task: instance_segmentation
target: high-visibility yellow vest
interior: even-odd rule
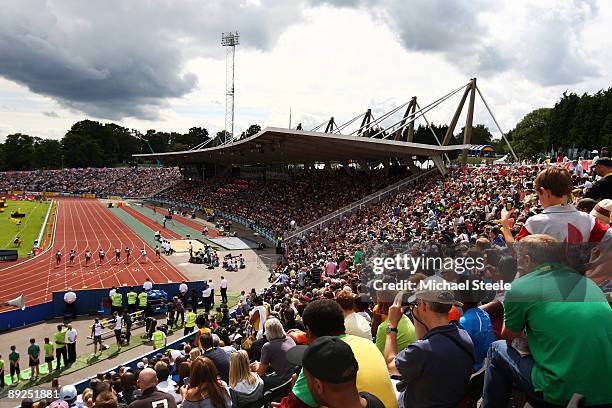
[[[132,291],[127,293],[127,301],[129,305],[135,305],[137,301],[138,296],[137,293]]]
[[[162,348],[164,345],[164,340],[163,342],[164,335],[162,331],[158,330],[156,331],[155,331],[153,335],[154,347],[156,349]]]
[[[122,305],[122,294],[118,292],[117,292],[113,294],[112,299],[112,306],[117,307],[121,307]]]
[[[147,300],[148,296],[146,292],[141,292],[138,296],[139,302],[139,306],[144,307],[148,306],[147,305]]]
[[[192,312],[189,312],[187,315],[187,320],[185,324],[185,327],[189,328],[195,326],[196,319],[197,317],[196,313]]]
[[[54,337],[56,348],[57,349],[59,349],[65,347],[65,337],[66,332],[64,331],[60,331],[55,333]]]

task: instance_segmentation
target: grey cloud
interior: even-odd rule
[[[556,6],[534,4],[530,6],[524,19],[517,21],[516,31],[511,34],[519,40],[519,44],[495,38],[495,27],[487,24],[486,12],[498,12],[501,8],[499,3],[482,0],[458,1],[436,0],[374,0],[370,1],[356,0],[309,0],[312,5],[326,4],[338,7],[360,7],[390,27],[395,33],[399,41],[407,50],[438,53],[468,76],[490,76],[510,70],[516,70],[530,80],[544,86],[577,83],[587,78],[599,75],[597,68],[583,50],[580,38],[585,25],[598,13],[598,0],[576,0]]]
[[[55,118],[56,118],[60,116],[54,111],[46,111],[42,112],[43,115],[48,117]]]
[[[224,57],[220,44],[221,32],[236,29],[243,33],[241,46],[265,50],[270,48],[287,25],[299,19],[298,6],[279,0],[264,0],[258,5],[232,0],[171,2],[121,1],[87,2],[70,0],[59,2],[23,1],[3,2],[0,15],[0,76],[26,86],[33,92],[52,97],[64,106],[96,117],[117,120],[127,116],[149,119],[158,119],[160,109],[168,106],[168,99],[182,97],[196,88],[198,81],[196,75],[185,71],[185,62],[197,56]]]

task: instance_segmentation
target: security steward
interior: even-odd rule
[[[143,290],[143,291],[138,294],[138,309],[142,311],[146,315],[147,315],[148,301],[148,296],[147,292]]]
[[[164,332],[158,328],[156,328],[158,329],[154,332],[152,337],[153,341],[153,345],[155,350],[159,349],[165,346],[166,346],[167,338]]]
[[[111,297],[111,315],[115,312],[120,312],[122,311],[123,301],[123,295],[117,290]]]
[[[133,313],[136,311],[138,299],[138,294],[135,292],[133,286],[127,294],[128,313]]]
[[[188,312],[186,316],[186,320],[184,326],[184,335],[188,335],[188,334],[193,332],[195,328],[196,321],[197,315],[193,312],[192,308],[188,308]]]

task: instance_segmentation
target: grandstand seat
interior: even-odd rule
[[[291,378],[282,384],[265,392],[264,397],[265,408],[272,408],[272,402],[280,402],[281,399],[288,395],[291,390],[292,386],[292,380]]]

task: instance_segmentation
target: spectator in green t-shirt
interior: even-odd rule
[[[584,395],[586,406],[597,405],[607,406],[612,403],[612,397],[610,357],[612,353],[612,311],[602,291],[591,280],[562,264],[565,247],[550,235],[536,234],[523,238],[518,247],[517,260],[521,277],[514,281],[510,290],[505,293],[503,339],[492,344],[488,352],[484,383],[482,408],[503,407],[507,405],[513,385],[523,390],[532,401],[565,406],[574,393]],[[514,340],[521,336],[525,331],[528,341],[528,348],[515,346]]]
[[[11,383],[15,385],[14,376],[17,375],[17,382],[21,381],[21,377],[19,364],[20,354],[16,351],[16,347],[14,344],[10,347],[11,351],[9,355],[10,373]]]
[[[38,378],[39,374],[40,356],[40,347],[35,343],[35,339],[31,337],[30,341],[30,345],[27,350],[29,358],[29,366],[31,370],[31,378],[34,379]]]
[[[45,355],[45,361],[47,364],[48,373],[52,373],[52,363],[54,360],[54,347],[49,338],[47,336],[44,340],[44,346],[43,344]]]

